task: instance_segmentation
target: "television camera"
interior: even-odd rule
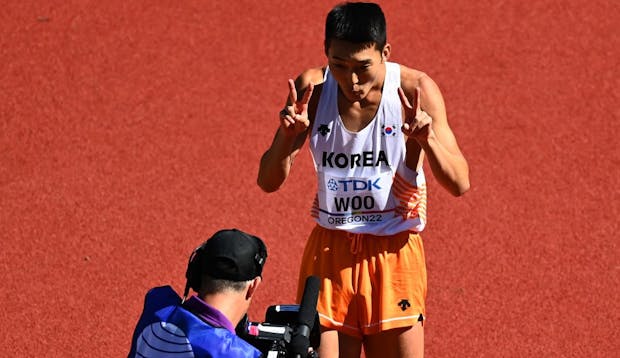
[[[266,358],[311,358],[318,357],[316,350],[320,344],[320,335],[318,314],[316,308],[320,283],[318,277],[310,276],[306,279],[303,296],[300,304],[274,305],[267,308],[264,322],[251,322],[246,315],[236,327],[237,335],[261,351]]]

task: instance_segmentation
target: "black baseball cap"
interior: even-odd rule
[[[251,280],[258,276],[261,276],[263,267],[267,257],[266,247],[262,240],[256,236],[249,234],[237,229],[225,229],[217,232],[200,247],[204,250],[201,268],[202,272],[216,279],[221,279],[233,281],[246,281]]]

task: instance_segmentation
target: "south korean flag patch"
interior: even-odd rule
[[[383,124],[382,127],[382,135],[385,136],[395,136],[397,131],[395,126],[393,125],[387,125]]]

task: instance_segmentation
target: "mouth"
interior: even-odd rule
[[[361,97],[363,95],[363,91],[361,90],[352,90],[351,93],[353,97]]]
[[[353,101],[357,101],[361,100],[364,96],[364,92],[363,90],[358,88],[356,89],[349,87],[349,88],[345,90],[341,88],[341,92],[348,100]]]

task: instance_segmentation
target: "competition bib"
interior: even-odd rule
[[[386,171],[369,178],[342,177],[333,176],[328,173],[319,173],[318,177],[319,217],[322,224],[329,227],[344,229],[361,225],[370,225],[383,223],[394,216],[394,208],[390,200],[390,189],[393,179],[393,172]]]

